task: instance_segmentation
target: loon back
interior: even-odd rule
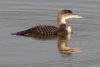
[[[26,30],[15,33],[11,33],[14,35],[27,36],[56,36],[57,34],[57,32],[59,28],[58,28],[54,26],[43,25],[39,25],[39,26],[34,27]]]

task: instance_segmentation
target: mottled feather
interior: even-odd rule
[[[36,26],[32,28],[22,31],[15,33],[13,33],[13,35],[17,35],[26,36],[32,36],[36,35],[43,36],[52,36],[57,35],[57,32],[59,28],[58,28],[54,26],[42,25],[38,25],[40,26]]]

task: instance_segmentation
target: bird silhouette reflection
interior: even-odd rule
[[[45,40],[43,41],[47,40],[51,40],[56,39],[58,40],[57,43],[58,46],[57,46],[59,53],[64,54],[71,55],[72,53],[81,52],[80,48],[70,48],[68,45],[68,41],[70,40],[71,36],[71,34],[68,35],[64,34],[63,35],[59,34],[61,35],[54,35],[50,36],[40,35],[36,35],[26,36],[24,37],[29,37],[40,40]]]

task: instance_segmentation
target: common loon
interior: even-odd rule
[[[70,10],[61,10],[58,14],[57,19],[57,23],[58,21],[59,28],[54,26],[44,25],[35,26],[35,27],[22,31],[15,33],[11,33],[14,35],[27,36],[32,36],[36,35],[39,36],[37,35],[42,36],[50,36],[61,35],[62,33],[62,31],[64,31],[63,34],[71,34],[72,30],[71,28],[66,21],[67,20],[71,18],[81,18],[83,17],[75,14]]]

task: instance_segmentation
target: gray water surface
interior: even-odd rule
[[[0,67],[100,67],[100,0],[0,0]],[[70,26],[71,25],[72,27],[74,32],[72,36],[71,40],[69,40],[68,45],[71,47],[77,47],[82,49],[82,52],[80,53],[76,53],[70,56],[67,56],[60,54],[57,48],[57,40],[45,40],[47,41],[32,39],[34,38],[23,37],[10,35],[12,33],[27,29],[37,25],[44,24],[53,25],[57,26],[56,17],[59,10],[63,9],[70,9],[75,13],[83,16],[85,18],[81,19],[72,19],[68,20]]]

